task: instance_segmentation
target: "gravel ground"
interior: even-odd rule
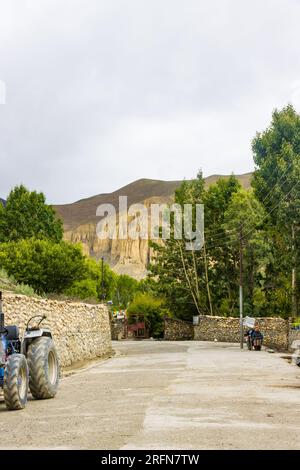
[[[111,359],[94,364],[90,367],[62,380],[57,398],[51,400],[39,401],[30,399],[25,410],[8,412],[3,402],[0,403],[0,449],[213,449],[300,449],[300,369],[290,364],[278,354],[241,350],[234,344],[199,342],[161,342],[151,341],[135,342],[127,341],[113,343],[117,354]]]

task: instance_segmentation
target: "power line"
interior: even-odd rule
[[[299,182],[297,184],[292,187],[288,193],[280,200],[278,204],[277,204],[261,219],[257,225],[259,225],[271,215],[277,207],[279,207],[282,202],[288,197],[295,188]],[[217,244],[218,245],[207,246],[207,249],[211,249],[217,247],[227,245],[232,243],[233,242],[238,240],[239,239],[235,237],[231,240],[229,240],[223,243]],[[253,228],[247,232],[243,237],[244,238],[246,237],[253,232],[254,228]],[[232,236],[229,236],[229,238],[232,238]],[[246,227],[246,225],[243,226]]]
[[[210,233],[214,234],[216,234],[211,237],[213,240],[224,237],[224,231],[220,230],[222,231],[208,231],[205,233],[209,235]],[[261,202],[262,206],[274,191],[274,188],[272,188]],[[291,166],[292,164],[289,165],[289,166],[281,176],[276,184],[276,186],[279,184],[283,177],[284,177]],[[226,232],[229,232],[238,233],[239,230],[237,229],[231,229]],[[288,175],[284,182],[284,183],[288,180],[290,175]]]
[[[295,187],[294,185],[287,194],[280,200],[278,204],[277,204],[261,219],[257,225],[259,225],[265,220],[266,220],[271,213],[287,198]],[[210,246],[207,248],[212,248],[216,247],[221,246],[232,243],[233,241],[237,241],[238,240],[235,236],[232,240],[229,240],[224,243],[211,246]],[[250,234],[254,230],[253,228],[247,232],[244,236],[244,237]],[[231,238],[234,236],[230,236],[227,238]],[[244,225],[245,228],[248,225]]]

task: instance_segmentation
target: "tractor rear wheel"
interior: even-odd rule
[[[39,337],[32,342],[28,347],[27,358],[29,370],[29,386],[32,396],[37,399],[44,399],[53,398],[57,392],[59,381],[59,363],[57,353],[52,339],[48,337]]]
[[[3,389],[4,393],[4,398],[6,406],[10,410],[19,410],[25,407],[27,402],[28,388],[29,377],[28,370],[27,362],[25,356],[22,354],[11,354],[8,358],[5,368]]]

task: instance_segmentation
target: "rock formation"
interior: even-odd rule
[[[135,240],[129,239],[99,239],[96,232],[96,228],[100,218],[96,216],[97,207],[102,204],[111,204],[115,207],[117,215],[117,223],[119,219],[119,196],[127,196],[128,200],[128,208],[133,204],[141,203],[149,208],[152,203],[171,203],[173,199],[175,191],[179,186],[182,181],[161,181],[157,180],[141,179],[126,186],[110,194],[102,194],[78,201],[71,204],[53,206],[64,222],[65,238],[73,243],[79,243],[83,246],[84,253],[97,259],[104,257],[105,261],[108,262],[114,271],[120,274],[128,274],[138,279],[145,277],[147,271],[146,267],[151,258],[152,254],[147,240],[139,238]],[[251,174],[237,176],[244,187],[249,187],[250,183]],[[206,184],[209,185],[215,182],[221,176],[215,175],[206,179]]]

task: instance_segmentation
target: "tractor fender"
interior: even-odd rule
[[[46,329],[32,329],[34,330],[29,330],[24,332],[23,340],[21,345],[21,349],[22,353],[26,355],[28,347],[32,342],[35,339],[41,337],[47,337],[52,338],[52,334],[50,330]]]
[[[37,329],[35,330],[25,331],[24,336],[24,340],[35,338],[39,337],[44,336],[52,338],[52,335],[50,330],[44,329]]]

